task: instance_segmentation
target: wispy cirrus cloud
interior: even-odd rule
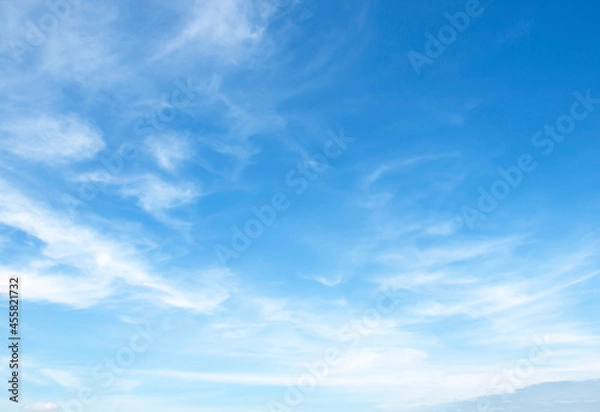
[[[31,256],[29,262],[4,266],[1,271],[8,277],[10,273],[22,274],[33,281],[28,294],[30,299],[66,304],[81,308],[92,306],[116,293],[119,281],[125,282],[127,294],[131,297],[138,296],[153,296],[164,304],[188,310],[203,312],[212,310],[228,297],[226,290],[218,287],[207,294],[203,290],[185,291],[165,283],[159,275],[151,273],[149,266],[134,248],[100,233],[96,229],[72,222],[64,212],[55,212],[42,202],[31,199],[13,189],[5,182],[0,181],[0,186],[5,197],[5,202],[0,209],[0,222],[29,234],[43,243],[37,255]],[[65,284],[69,285],[70,291],[65,293]],[[140,289],[148,292],[138,295]]]
[[[96,154],[104,148],[104,143],[101,133],[96,126],[74,114],[51,116],[46,115],[24,118],[18,118],[14,120],[5,119],[0,125],[0,132],[3,136],[1,145],[1,149],[25,160],[52,165],[57,165],[92,159]]]
[[[234,64],[263,38],[268,20],[277,9],[279,2],[268,0],[254,0],[250,1],[230,0],[215,2],[204,0],[198,0],[191,3],[192,9],[182,28],[167,40],[163,41],[158,50],[155,58],[163,58],[181,51],[187,52],[194,50],[203,55],[216,56]]]
[[[407,76],[400,57],[426,25],[444,30],[444,25],[461,26],[462,13],[426,2],[336,3],[287,0],[217,0],[77,2],[44,41],[13,62],[10,41],[23,38],[27,20],[37,22],[63,1],[8,2],[0,11],[0,78],[0,172],[0,279],[21,276],[28,342],[27,362],[30,410],[69,410],[62,402],[89,384],[99,397],[89,411],[264,411],[268,399],[280,399],[334,347],[347,356],[305,396],[303,408],[311,410],[409,410],[473,399],[489,394],[493,381],[527,357],[537,336],[549,336],[552,357],[512,389],[544,382],[597,378],[600,337],[596,323],[598,282],[597,197],[591,188],[598,177],[594,120],[576,125],[577,142],[564,151],[523,190],[519,188],[478,231],[467,232],[456,213],[481,176],[502,165],[505,153],[523,148],[520,139],[532,122],[555,124],[556,96],[595,80],[593,70],[568,67],[586,55],[595,68],[588,37],[567,36],[594,28],[592,5],[582,5],[575,15],[544,4],[510,5],[515,22],[495,21],[503,6],[468,27],[473,35],[461,37],[422,79]],[[221,239],[236,241],[236,225],[269,220],[269,199],[284,188],[288,171],[308,187],[229,270],[217,268],[212,247]],[[146,351],[129,364],[130,330],[142,326],[149,313],[175,328],[157,335]],[[357,140],[350,151],[330,162],[327,173],[313,173],[329,131],[341,127]],[[378,295],[391,287],[399,296],[397,309],[375,321],[370,316]],[[106,392],[92,365],[103,362],[111,353],[113,385]],[[581,406],[566,396],[543,405],[553,408]],[[538,406],[520,395],[503,404],[534,409]],[[528,24],[531,10],[537,10],[535,25]],[[507,60],[505,46],[518,44]]]
[[[157,136],[146,139],[145,144],[147,149],[158,164],[165,171],[173,173],[187,160],[194,156],[192,144],[187,136],[175,135],[167,135]]]
[[[195,201],[201,194],[200,189],[195,184],[175,183],[169,183],[153,175],[145,175],[138,178],[127,179],[122,183],[118,193],[124,196],[132,196],[138,199],[138,205],[147,212],[156,217],[165,211],[189,204]]]

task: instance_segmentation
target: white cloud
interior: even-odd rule
[[[387,162],[382,165],[378,165],[375,170],[368,174],[363,180],[363,184],[367,189],[371,185],[385,176],[395,172],[397,172],[406,168],[416,166],[424,162],[430,162],[447,159],[453,159],[460,158],[460,154],[456,152],[447,152],[445,153],[437,153],[415,156],[398,160]]]
[[[171,184],[153,175],[145,175],[141,177],[127,180],[124,186],[118,190],[124,196],[132,196],[138,198],[138,205],[150,214],[156,217],[160,217],[164,210],[176,208],[194,202],[197,197],[201,195],[200,191],[195,185],[187,183]]]
[[[91,158],[105,147],[100,132],[92,125],[73,114],[54,117],[46,115],[4,121],[0,126],[0,133],[3,137],[0,148],[26,160],[52,165],[85,160]]]
[[[142,209],[160,222],[177,226],[184,223],[170,217],[168,212],[177,208],[194,203],[203,193],[200,187],[195,183],[178,181],[170,182],[150,173],[128,177],[112,176],[104,170],[76,175],[72,174],[70,178],[75,181],[82,182],[93,182],[100,188],[111,186],[116,187],[116,192],[123,197],[132,197],[137,199],[137,205]]]
[[[58,411],[60,408],[58,404],[50,402],[46,402],[48,403],[36,403],[24,406],[22,410],[29,412],[50,411]]]
[[[39,372],[43,375],[48,377],[60,385],[67,388],[72,389],[78,389],[81,385],[81,380],[68,372],[61,370],[47,368],[45,369],[40,369]]]
[[[100,279],[96,277],[92,278],[87,276],[78,277],[66,276],[58,274],[48,275],[40,274],[33,271],[25,271],[12,268],[0,268],[0,274],[2,278],[6,279],[12,276],[20,276],[24,281],[28,289],[28,294],[27,298],[33,301],[47,301],[64,304],[77,308],[81,308],[95,305],[108,296],[114,291],[112,278]],[[64,289],[66,284],[68,284],[68,289]]]
[[[117,82],[125,81],[131,74],[132,68],[123,62],[126,57],[124,51],[128,46],[129,38],[125,38],[114,29],[121,13],[118,6],[107,1],[101,5],[90,2],[77,2],[68,16],[59,23],[59,27],[49,35],[47,40],[39,49],[39,64],[37,68],[42,76],[65,82],[76,82],[82,87],[93,90],[100,86],[113,85]]]
[[[160,58],[185,49],[189,52],[198,53],[206,55],[216,55],[233,63],[254,45],[261,40],[266,27],[266,20],[273,14],[277,7],[273,1],[257,0],[250,1],[242,0],[223,0],[219,1],[203,0],[196,0],[194,9],[190,14],[191,16],[182,29],[173,37],[161,45],[156,57]]]
[[[145,143],[146,148],[150,153],[161,168],[166,171],[170,172],[174,172],[182,161],[189,159],[193,155],[192,146],[187,137],[173,134],[166,134],[148,138]]]
[[[120,292],[129,296],[158,301],[170,306],[197,312],[210,312],[229,297],[228,287],[223,284],[230,275],[228,270],[208,271],[208,281],[185,288],[179,288],[174,280],[167,283],[160,277],[150,273],[148,266],[140,257],[136,249],[131,246],[132,242],[114,240],[92,228],[72,223],[65,215],[54,212],[41,203],[27,198],[0,180],[0,189],[5,199],[0,205],[0,223],[16,228],[38,238],[44,244],[39,255],[30,257],[27,264],[21,267],[0,267],[0,274],[7,277],[16,273],[24,274],[29,299],[46,301],[80,307],[92,306],[113,293],[118,285]],[[56,273],[56,267],[66,267],[74,270],[76,275]],[[5,293],[7,282],[3,282],[1,291]]]
[[[334,287],[338,285],[342,282],[343,278],[342,276],[338,274],[339,275],[333,276],[335,277],[327,278],[322,276],[318,276],[314,277],[314,280],[319,283],[325,286],[330,287]]]

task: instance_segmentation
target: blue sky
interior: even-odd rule
[[[53,0],[0,3],[0,288],[3,310],[8,310],[8,278],[21,277],[21,400],[16,406],[3,395],[2,410],[37,411],[409,411],[478,411],[534,409],[550,412],[596,410],[600,364],[598,209],[600,101],[597,4],[560,1],[407,1],[211,0],[90,2]],[[8,350],[0,351],[1,380],[10,375]]]

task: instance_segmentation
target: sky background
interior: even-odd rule
[[[0,309],[8,312],[8,278],[20,276],[21,394],[19,405],[12,405],[2,384],[2,411],[221,411],[428,411],[598,411],[600,374],[599,269],[600,100],[599,3],[557,1],[357,1],[265,0],[127,1],[2,1],[0,12]],[[430,44],[456,15],[473,12],[447,44]],[[4,383],[10,377],[8,344],[1,343],[0,374]],[[7,316],[0,337],[9,335]],[[326,364],[326,373],[308,371]]]

